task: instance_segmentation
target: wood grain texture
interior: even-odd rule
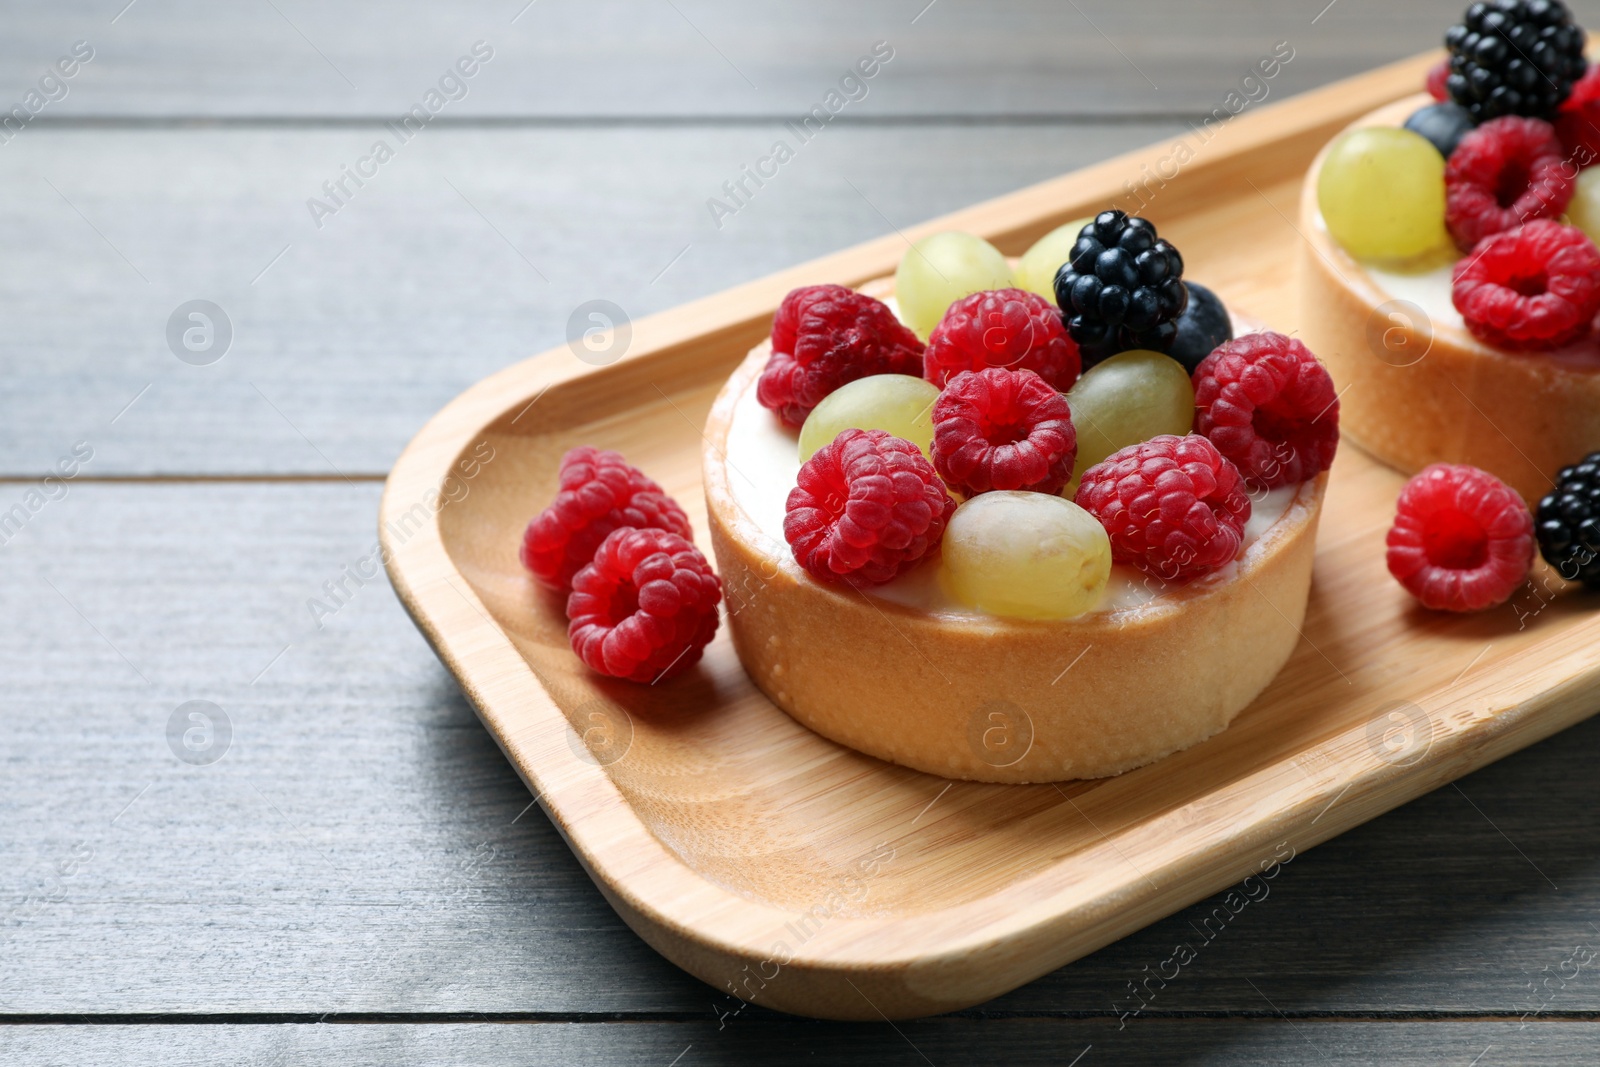
[[[577,130],[429,130],[412,141],[319,231],[304,202],[370,146],[377,130],[27,131],[0,152],[0,224],[15,236],[14,251],[0,262],[0,305],[10,310],[0,352],[15,386],[0,393],[0,474],[40,474],[80,437],[96,446],[93,475],[384,473],[416,428],[455,394],[503,366],[563,342],[576,307],[600,297],[639,317],[1128,149],[1179,128],[1164,121],[1041,131],[1023,126],[829,130],[814,139],[736,214],[715,225],[705,202],[767,150],[781,127]],[[232,347],[210,367],[180,363],[168,346],[166,324],[179,304],[200,297],[220,305],[233,324]]]
[[[112,1062],[129,1067],[222,1062],[261,1065],[338,1062],[346,1067],[387,1067],[399,1063],[425,1063],[446,1067],[502,1067],[550,1063],[587,1067],[612,1067],[617,1064],[708,1065],[863,1063],[893,1067],[972,1062],[1078,1064],[1111,1063],[1128,1067],[1231,1067],[1240,1063],[1269,1067],[1314,1064],[1420,1067],[1454,1064],[1493,1067],[1532,1063],[1557,1067],[1590,1067],[1595,1060],[1594,1022],[1543,1023],[1521,1030],[1515,1022],[1332,1022],[1312,1020],[1171,1020],[1118,1032],[1113,1023],[1055,1020],[975,1020],[954,1018],[901,1023],[893,1029],[882,1023],[821,1026],[796,1022],[733,1020],[721,1031],[714,1022],[637,1022],[626,1025],[311,1025],[18,1027],[5,1032],[9,1063],[17,1067]]]
[[[1349,449],[1334,464],[1304,642],[1270,689],[1221,736],[1148,767],[1072,790],[948,784],[874,762],[803,731],[754,690],[724,636],[693,672],[656,688],[597,683],[570,655],[558,602],[536,590],[515,557],[530,498],[549,499],[560,453],[583,441],[634,455],[704,523],[697,488],[704,413],[723,379],[765,333],[778,298],[794,284],[823,281],[857,284],[894,266],[900,246],[879,240],[633,325],[635,344],[607,367],[534,360],[505,370],[457,398],[416,436],[388,481],[382,513],[387,564],[402,599],[619,912],[649,942],[689,971],[760,1003],[827,1018],[907,1017],[968,1006],[1036,977],[1187,904],[1591,714],[1600,678],[1586,652],[1595,626],[1575,593],[1542,605],[1532,622],[1513,606],[1475,617],[1440,618],[1421,611],[1383,572],[1381,543],[1402,478]],[[1185,252],[1189,275],[1213,285],[1240,313],[1293,331],[1292,240],[1282,234],[1306,164],[1328,134],[1377,104],[1411,92],[1428,56],[1305,97],[1292,108],[1237,119],[1163,190],[1150,213]],[[919,226],[907,236],[947,228],[982,233],[1013,255],[1041,232],[1118,196],[1115,174],[1163,151],[1160,147]],[[1409,710],[1424,741],[1414,759],[1391,758],[1383,743],[1395,706]],[[598,762],[571,739],[607,717],[632,740]],[[419,502],[454,492],[464,476],[477,479],[460,505],[431,510]],[[919,830],[920,809],[947,790],[949,811]]]
[[[0,553],[0,606],[29,625],[7,630],[0,652],[7,679],[0,761],[0,1017],[39,1013],[673,1012],[710,1020],[738,1004],[686,976],[649,949],[618,921],[511,770],[380,577],[316,631],[304,602],[369,550],[378,487],[337,485],[82,485],[46,509]],[[1600,946],[1592,912],[1600,893],[1600,809],[1587,768],[1600,758],[1600,722],[1591,721],[1298,857],[1143,1013],[1262,1011],[1261,989],[1286,1013],[1480,1012],[1516,1016],[1539,1007],[1529,983],[1549,984],[1549,1011],[1600,1011],[1594,972],[1551,979],[1576,945]],[[1133,1005],[1127,987],[1194,934],[1221,897],[1196,905],[984,1007],[997,1013],[1089,1013],[1113,1019]],[[229,753],[208,768],[180,764],[167,745],[166,724],[178,702],[200,698],[221,704],[236,728]],[[154,684],[149,686],[98,634],[112,641]],[[72,866],[80,841],[94,854]]]
[[[108,473],[279,472],[335,484],[76,487],[0,552],[0,595],[16,621],[0,643],[9,686],[0,741],[0,1012],[393,1011],[703,1012],[705,1023],[506,1027],[4,1027],[7,1062],[293,1062],[303,1060],[479,1062],[662,1062],[778,1056],[924,1062],[885,1027],[780,1025],[752,1007],[717,1034],[713,1014],[736,1007],[667,964],[624,929],[536,810],[518,820],[528,796],[385,589],[368,587],[310,644],[292,649],[252,688],[248,681],[308,619],[301,600],[366,550],[376,489],[339,482],[318,448],[355,474],[382,472],[416,422],[482,372],[560,341],[571,304],[598,294],[649,312],[891,229],[875,212],[841,213],[847,175],[899,226],[1165,135],[1170,125],[1075,130],[1074,117],[1188,115],[1226,90],[1280,26],[1299,50],[1275,95],[1431,45],[1461,4],[1435,1],[1390,11],[1363,0],[1311,4],[1078,4],[1113,40],[1090,36],[1062,4],[936,5],[862,108],[839,123],[910,125],[855,141],[826,176],[787,169],[806,197],[764,197],[648,284],[694,233],[676,221],[768,143],[770,129],[832,81],[869,31],[916,14],[887,4],[828,11],[828,31],[791,21],[776,52],[760,38],[780,11],[679,3],[708,36],[733,19],[752,90],[691,32],[609,6],[540,2],[495,42],[504,59],[438,122],[636,123],[503,151],[491,140],[461,158],[502,197],[491,204],[439,165],[525,251],[537,240],[586,265],[562,300],[540,304],[507,281],[522,263],[510,249],[492,267],[449,196],[397,194],[329,264],[308,259],[290,296],[252,297],[303,252],[288,212],[368,141],[360,120],[410,104],[475,25],[510,18],[498,5],[295,6],[185,4],[120,2],[18,6],[0,43],[0,86],[17,99],[72,39],[92,38],[99,53],[63,103],[0,153],[12,216],[6,292],[8,389],[0,397],[0,475],[39,471],[85,436]],[[1320,1039],[1316,1052],[1273,1023],[1161,1018],[1142,1059],[1123,1044],[1117,1062],[1470,1062],[1493,1040],[1480,1062],[1593,1062],[1587,1022],[1490,1031],[1494,1024],[1317,1023],[1304,1015],[1430,1011],[1521,1015],[1537,982],[1557,989],[1547,1011],[1600,1011],[1592,975],[1552,982],[1574,945],[1592,944],[1599,809],[1586,767],[1600,757],[1600,724],[1587,723],[1296,858],[1267,901],[1246,911],[1148,1011],[1260,1012],[1259,988]],[[995,1012],[1104,1012],[1218,902],[1213,898],[992,1003]],[[169,363],[160,328],[176,301],[242,287],[286,244],[298,243],[246,296],[258,357],[238,379]],[[1018,1062],[1067,1062],[1091,1038],[1078,1021],[953,1019],[902,1025],[942,1064],[992,1047]],[[254,703],[238,749],[212,768],[184,767],[167,750],[163,723],[177,701],[199,695],[233,707],[236,690]],[[146,307],[119,290],[143,284],[92,229],[98,226],[165,291]],[[256,142],[181,119],[204,114],[280,127]],[[247,385],[277,367],[269,399],[314,426],[311,446]],[[879,191],[854,170],[880,136],[894,146]],[[113,636],[163,688],[157,698],[92,628]],[[398,373],[378,376],[338,364],[349,350]],[[645,271],[619,249],[640,240],[660,263]],[[1114,49],[1160,69],[1158,94]],[[85,840],[100,858],[58,878]],[[93,627],[38,581],[43,574],[87,612]],[[294,26],[360,82],[350,89]],[[1054,125],[994,131],[996,114]],[[153,386],[113,427],[103,424],[147,384]],[[159,416],[133,430],[131,420],[153,399]],[[922,132],[943,115],[978,124]],[[697,169],[708,144],[729,165]],[[713,1044],[744,1026],[733,1054]],[[359,220],[365,199],[328,225]]]
[[[1462,7],[1458,0],[1388,4],[1365,0],[1313,4],[1234,0],[1228,3],[1014,0],[978,5],[922,0],[747,5],[724,0],[675,0],[674,4],[545,0],[486,0],[440,5],[417,1],[320,5],[304,0],[221,6],[194,0],[138,3],[111,24],[117,6],[81,0],[71,4],[18,9],[1,56],[17,95],[74,38],[91,40],[98,52],[61,105],[46,109],[42,122],[120,115],[140,119],[181,116],[387,117],[408,108],[473,41],[483,38],[497,50],[464,99],[443,108],[441,122],[470,117],[661,117],[789,115],[809,109],[876,40],[891,41],[896,53],[858,109],[861,116],[1208,114],[1278,40],[1291,41],[1296,57],[1271,88],[1274,97],[1302,91],[1435,46]],[[1600,5],[1584,0],[1571,6],[1593,26]]]

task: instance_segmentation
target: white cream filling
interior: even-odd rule
[[[1412,305],[1424,314],[1430,337],[1436,337],[1443,328],[1470,334],[1462,316],[1453,303],[1453,271],[1460,258],[1429,259],[1424,265],[1411,269],[1388,263],[1358,260],[1360,268],[1388,301],[1401,301]],[[1528,353],[1529,357],[1553,360],[1564,365],[1586,370],[1600,368],[1600,335],[1593,335],[1561,349]],[[1389,308],[1389,324],[1417,330],[1416,316],[1404,308]],[[1324,234],[1328,234],[1326,225],[1319,211],[1313,222]],[[1329,235],[1332,244],[1339,244]]]
[[[759,404],[754,379],[735,404],[727,439],[728,482],[735,502],[761,531],[765,552],[787,567],[798,568],[783,533],[788,493],[795,487],[800,466],[797,433]],[[955,602],[941,587],[935,561],[924,561],[889,583],[872,588],[870,595],[935,614],[984,617],[986,613]],[[1166,583],[1126,565],[1116,564],[1095,613],[1139,607],[1156,599],[1169,587]],[[1253,496],[1251,517],[1246,526],[1240,556],[1284,516],[1301,487],[1298,483]],[[1236,562],[1199,581],[1224,581],[1237,566]]]

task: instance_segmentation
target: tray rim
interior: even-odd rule
[[[1600,678],[1600,668],[1437,740],[1424,762],[1406,768],[1377,761],[1362,775],[1316,773],[1288,759],[1222,784],[1205,799],[1211,818],[1232,816],[1227,837],[1145,872],[1144,885],[1122,873],[1121,852],[1110,838],[1005,887],[1010,906],[997,918],[989,895],[948,907],[890,917],[836,917],[781,966],[801,976],[794,996],[773,982],[752,999],[771,1007],[834,1018],[904,1018],[963,1007],[1000,994],[1239,881],[1280,839],[1304,850],[1594,713],[1587,705]],[[559,358],[560,346],[508,367],[469,387],[428,421],[400,455],[388,477],[379,510],[379,529],[389,576],[404,607],[473,704],[484,724],[608,900],[637,933],[676,963],[710,983],[771,958],[772,935],[797,913],[735,894],[703,878],[654,836],[601,766],[578,758],[566,741],[571,727],[535,672],[492,618],[445,545],[437,513],[402,539],[391,526],[431,494],[437,499],[459,456],[513,411],[525,412],[544,391],[607,370]],[[1120,177],[1161,157],[1162,142],[633,322],[633,342],[619,364],[647,360],[717,337],[732,338],[766,322],[789,288],[822,280],[856,285],[893,271],[905,242],[942,229],[964,229],[1004,243],[1039,234],[1118,194]],[[1440,51],[1432,51],[1241,116],[1217,136],[1229,139],[1193,164],[1197,184],[1226,179],[1253,153],[1289,137],[1326,140],[1354,118],[1412,92]],[[1187,808],[1176,808],[1120,832],[1123,841],[1166,837]],[[851,980],[892,975],[882,1009]],[[1352,727],[1305,751],[1366,745]],[[843,982],[860,994],[855,1005],[818,994]],[[992,977],[964,984],[961,972],[973,968]],[[1039,202],[1059,205],[1041,216]]]

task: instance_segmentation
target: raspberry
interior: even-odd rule
[[[1554,119],[1557,134],[1561,139],[1569,162],[1578,169],[1589,166],[1600,160],[1600,65],[1591,64],[1583,76],[1575,83],[1571,94]]]
[[[576,574],[567,604],[569,641],[582,661],[598,673],[634,681],[652,683],[677,674],[696,663],[717,630],[721,583],[700,551],[686,539],[661,529],[615,529],[599,546],[592,561]]]
[[[1252,507],[1239,471],[1208,439],[1193,434],[1186,436],[1162,435],[1117,452],[1084,473],[1074,501],[1099,519],[1109,535],[1114,561],[1129,564],[1169,582],[1185,582],[1225,565],[1236,557]]]
[[[1339,440],[1339,402],[1331,379],[1324,367],[1301,342],[1271,331],[1246,335],[1222,345],[1202,361],[1193,374],[1196,407],[1195,432],[1207,438],[1240,469],[1252,486],[1267,489],[1306,481],[1331,466]]]
[[[554,501],[530,522],[525,533],[520,555],[524,566],[543,582],[563,591],[570,590],[573,576],[591,560],[599,544],[612,532],[621,527],[662,529],[691,540],[692,534],[687,516],[675,500],[664,494],[659,486],[615,452],[582,445],[567,452],[561,460],[558,493]]]
[[[945,387],[933,407],[934,436],[931,454],[934,466],[947,484],[968,497],[992,490],[1028,490],[1057,495],[1069,479],[1077,451],[1076,436],[1065,397],[1033,371],[991,368],[958,374]]]
[[[797,561],[813,576],[824,581],[866,585],[886,583],[937,546],[955,506],[933,467],[913,444],[880,430],[847,429],[811,457],[800,469],[797,486],[788,494],[784,533]]]
[[[1486,123],[1462,137],[1446,166],[1446,224],[1462,251],[1471,251],[1485,236],[1510,230],[1531,220],[1559,216],[1570,202],[1575,188],[1576,170],[1565,160],[1563,146],[1553,126],[1539,119],[1506,116]]]
[[[1077,344],[1068,335],[1059,311],[1046,299],[1029,291],[1014,288],[973,293],[953,303],[931,334],[923,359],[923,377],[941,388],[958,373],[992,367],[1034,371],[1052,387],[1065,392],[1079,377],[1081,361]]]
[[[1535,220],[1522,228],[1486,238],[1470,257],[1456,264],[1451,298],[1472,334],[1488,345],[1511,349],[1547,349],[1561,346],[1587,335],[1600,308],[1600,251],[1582,230],[1547,220]]]
[[[758,382],[758,401],[791,426],[800,427],[816,404],[841,385],[868,375],[891,373],[919,376],[922,364],[923,343],[881,301],[836,285],[821,285],[795,289],[786,296],[775,315],[772,336],[772,354]]]
[[[1600,451],[1591,454],[1575,465],[1563,468],[1557,475],[1555,488],[1539,502],[1535,522],[1539,550],[1545,560],[1569,581],[1580,581],[1591,588],[1600,588]]]
[[[1429,70],[1425,82],[1427,90],[1434,100],[1442,102],[1450,99],[1446,83],[1450,70],[1450,61],[1448,57],[1441,60]]]
[[[1387,537],[1387,565],[1390,573],[1428,608],[1461,612],[1481,610],[1504,602],[1516,591],[1528,573],[1534,550],[1532,515],[1518,493],[1488,473],[1467,465],[1433,464],[1409,480],[1398,496],[1396,520]]]

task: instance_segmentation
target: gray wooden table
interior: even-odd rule
[[[39,112],[0,129],[0,595],[5,696],[0,721],[0,1062],[8,1064],[697,1064],[750,1062],[1593,1064],[1600,1056],[1599,723],[1586,724],[1304,855],[1136,1017],[1130,987],[1185,937],[1202,904],[975,1011],[893,1027],[801,1021],[738,1005],[657,957],[613,916],[379,578],[359,585],[344,576],[371,544],[383,475],[410,435],[451,396],[498,367],[561,343],[573,308],[599,297],[642,315],[1166,136],[1212,109],[1280,40],[1294,49],[1267,102],[1432,46],[1460,0],[1229,0],[752,4],[705,0],[322,4],[301,0],[8,3],[0,39],[0,104]],[[865,93],[732,216],[714,220],[705,203],[880,40],[895,52]],[[228,330],[183,341],[183,304],[210,300]],[[439,90],[438,112],[407,141],[386,127]],[[306,603],[343,579],[348,603],[318,620]],[[213,704],[211,734],[185,736],[189,700]],[[380,136],[400,145],[380,164],[369,153]],[[1579,9],[1600,28],[1600,2]]]

